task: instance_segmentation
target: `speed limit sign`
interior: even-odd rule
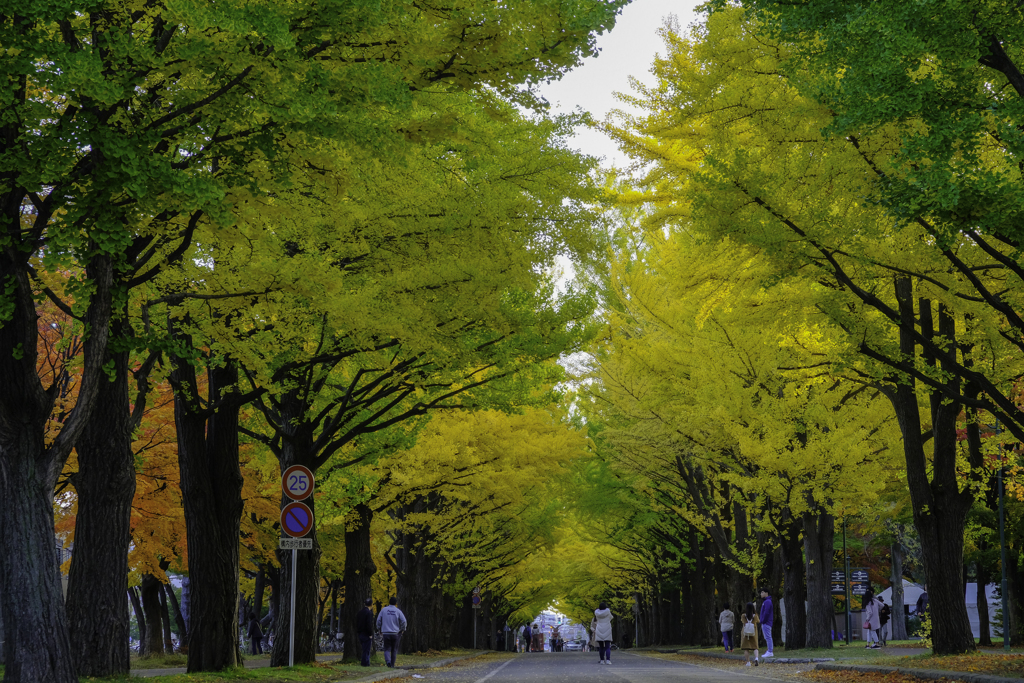
[[[301,465],[294,465],[287,468],[282,475],[282,485],[285,495],[294,500],[302,500],[310,496],[312,493],[315,481],[313,473],[307,468]]]

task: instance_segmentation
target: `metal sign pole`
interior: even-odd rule
[[[294,667],[294,650],[295,628],[296,600],[297,550],[293,548],[292,553],[291,584],[290,609],[289,632],[289,667]]]
[[[474,609],[473,614],[473,648],[477,650],[477,621],[476,617],[477,613]]]
[[[851,599],[850,582],[850,568],[849,557],[847,552],[846,535],[846,519],[844,514],[843,521],[843,546],[845,581],[845,624],[846,636],[845,640],[847,645],[852,643],[850,603]]]

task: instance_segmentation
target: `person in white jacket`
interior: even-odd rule
[[[613,619],[613,615],[605,602],[601,602],[598,609],[594,611],[595,616],[591,624],[591,628],[593,635],[592,640],[598,642],[600,657],[600,664],[610,665],[610,650],[613,637],[611,623]]]
[[[733,647],[733,632],[735,624],[735,613],[731,611],[728,605],[725,605],[719,617],[719,624],[722,635],[722,641],[726,652],[732,651]]]
[[[880,616],[879,612],[880,604],[874,594],[873,589],[869,588],[863,597],[863,627],[865,634],[866,648],[875,649],[879,649],[881,646],[878,641],[878,636],[876,631],[879,627],[879,620]]]

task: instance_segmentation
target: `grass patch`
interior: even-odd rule
[[[130,666],[133,669],[146,669],[179,668],[187,666],[187,655],[183,654],[175,653],[171,654],[154,655],[142,657],[132,656]]]
[[[914,668],[989,674],[1024,678],[1024,655],[1017,653],[1006,654],[1001,651],[996,652],[991,650],[959,655],[941,655],[925,654],[906,657],[891,657],[881,658],[875,663],[886,666],[896,666],[909,669]]]

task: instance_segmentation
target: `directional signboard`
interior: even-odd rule
[[[846,578],[845,571],[841,569],[837,570],[833,570],[831,576],[831,595],[841,595],[845,596],[846,592]]]
[[[850,581],[851,587],[851,594],[860,596],[865,595],[870,585],[869,577],[867,569],[861,568],[855,568],[851,570],[851,577]]]
[[[315,481],[313,473],[307,468],[301,465],[294,465],[287,468],[282,475],[282,485],[285,495],[293,500],[303,500],[309,497],[312,493]]]
[[[313,514],[309,507],[302,503],[298,502],[292,502],[285,506],[281,511],[280,520],[282,530],[288,535],[292,537],[300,537],[304,536],[312,529],[313,523]]]

